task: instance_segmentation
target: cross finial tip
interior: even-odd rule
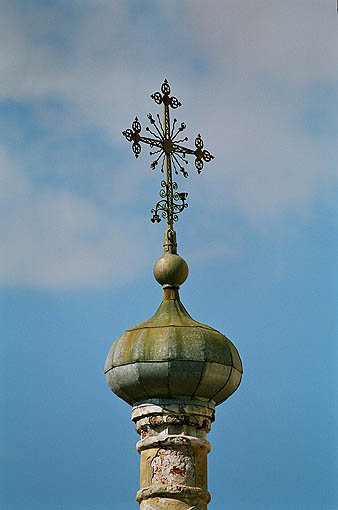
[[[161,174],[166,173],[166,180],[161,181],[160,199],[152,211],[153,215],[152,222],[160,222],[160,215],[167,220],[168,228],[173,230],[173,224],[178,220],[178,216],[188,205],[186,201],[187,193],[177,192],[178,186],[173,180],[173,172],[176,175],[183,174],[184,179],[188,177],[188,173],[184,168],[188,163],[186,155],[194,156],[196,169],[199,175],[205,163],[215,159],[207,150],[203,149],[204,144],[200,132],[195,139],[195,148],[189,148],[180,144],[188,141],[188,136],[179,139],[178,134],[187,128],[183,121],[176,128],[177,118],[170,122],[170,107],[174,110],[182,105],[177,98],[171,95],[171,90],[167,78],[165,78],[159,91],[153,93],[150,97],[159,105],[163,105],[164,111],[163,123],[158,112],[154,118],[150,112],[147,116],[151,127],[146,126],[146,132],[153,136],[143,136],[141,132],[142,128],[137,115],[130,128],[122,132],[125,137],[132,145],[132,150],[137,159],[141,152],[141,142],[145,143],[156,150],[149,152],[152,156],[156,154],[156,158],[151,164],[151,169],[155,170],[159,165]]]

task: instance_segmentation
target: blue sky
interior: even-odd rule
[[[137,508],[139,456],[134,447],[138,437],[130,420],[130,407],[109,392],[102,369],[110,344],[128,328],[152,316],[161,300],[161,289],[152,277],[152,265],[161,254],[164,224],[153,225],[149,220],[160,186],[160,173],[149,170],[151,159],[145,149],[137,162],[121,133],[138,114],[144,129],[147,113],[160,111],[149,97],[167,77],[174,93],[184,105],[176,112],[178,120],[186,122],[190,144],[199,131],[215,159],[198,176],[190,163],[188,180],[177,178],[181,190],[189,192],[189,206],[177,224],[179,251],[189,264],[190,274],[181,291],[181,299],[193,317],[229,335],[238,348],[244,364],[244,380],[235,395],[218,408],[210,439],[212,446],[209,463],[210,510],[332,510],[338,506],[337,465],[337,228],[337,140],[338,40],[336,6],[327,1],[174,1],[170,2],[103,0],[44,1],[0,0],[0,176],[1,182],[0,249],[1,321],[2,344],[1,499],[4,510],[73,510]]]

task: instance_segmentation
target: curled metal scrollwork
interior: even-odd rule
[[[132,143],[132,150],[137,158],[141,152],[141,143],[148,144],[152,150],[149,154],[156,156],[150,166],[155,171],[159,163],[161,172],[166,175],[166,180],[161,181],[162,188],[159,192],[161,199],[151,211],[153,213],[152,222],[161,222],[161,217],[167,219],[168,227],[172,227],[172,223],[178,220],[178,214],[188,206],[186,202],[187,193],[177,193],[177,183],[172,181],[172,171],[177,175],[181,173],[186,179],[189,175],[185,167],[188,163],[187,156],[194,156],[196,170],[200,174],[205,162],[210,162],[213,158],[209,151],[204,149],[204,143],[199,133],[194,141],[195,149],[189,148],[181,144],[188,141],[188,137],[178,139],[178,135],[187,128],[184,121],[176,128],[177,118],[170,122],[169,108],[176,109],[182,105],[175,96],[170,96],[171,90],[169,83],[165,78],[160,90],[153,93],[150,97],[158,104],[164,104],[164,115],[163,120],[158,113],[156,121],[150,112],[147,116],[151,127],[145,127],[151,137],[141,135],[141,125],[137,116],[130,127],[122,133],[128,141]]]
[[[175,97],[174,96],[170,97],[171,88],[167,80],[165,79],[161,87],[161,92],[156,91],[158,92],[152,93],[150,97],[158,104],[162,104],[162,103],[167,106],[169,106],[169,105],[174,109],[175,109],[181,106],[181,104],[179,100]]]
[[[157,222],[158,223],[161,221],[160,214],[164,219],[171,218],[173,222],[179,221],[178,214],[188,207],[186,200],[188,193],[184,192],[177,192],[178,186],[176,182],[172,182],[172,189],[176,191],[173,193],[166,181],[162,180],[161,183],[162,188],[164,188],[159,191],[159,195],[162,199],[155,206],[151,211],[153,215],[151,219],[153,223]]]
[[[132,149],[134,153],[136,158],[138,157],[141,152],[141,146],[139,142],[140,142],[141,138],[139,133],[141,132],[141,125],[138,119],[138,117],[135,117],[135,119],[132,124],[131,129],[128,129],[122,132],[123,136],[130,142],[134,142],[132,144]]]

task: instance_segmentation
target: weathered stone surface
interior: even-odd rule
[[[188,503],[185,503],[181,501],[175,500],[171,500],[164,498],[151,498],[153,499],[146,500],[141,503],[140,510],[205,510],[206,506],[203,504],[196,503],[198,504],[192,506]]]
[[[196,473],[195,472],[195,460],[190,448],[188,446],[178,449],[174,447],[160,448],[157,452],[151,463],[152,473],[152,485],[164,485],[168,487],[172,485],[176,486],[177,485],[187,484],[191,486],[195,484]]]
[[[240,383],[242,374],[242,364],[237,350],[230,340],[218,331],[193,319],[181,303],[177,289],[167,288],[164,292],[164,298],[159,308],[153,317],[139,325],[128,329],[112,346],[108,354],[105,366],[105,372],[108,383],[113,392],[133,406],[141,400],[156,398],[199,399],[211,401],[217,405],[227,399],[237,388]]]
[[[180,405],[175,402],[168,401],[166,405],[160,406],[156,404],[146,403],[133,407],[132,418],[135,423],[137,432],[142,436],[136,446],[141,455],[140,478],[140,488],[136,497],[140,505],[141,510],[160,510],[164,509],[181,510],[206,510],[210,497],[207,487],[207,455],[210,450],[210,443],[205,439],[214,418],[214,408],[207,404],[205,406],[189,404]]]

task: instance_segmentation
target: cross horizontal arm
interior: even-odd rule
[[[195,155],[196,150],[185,147],[177,144],[173,144],[173,152],[186,154]]]
[[[156,146],[162,148],[163,144],[161,140],[159,140],[151,138],[140,136],[139,141],[143,142],[151,146]]]
[[[142,151],[142,143],[146,144],[151,147],[150,155],[155,157],[150,166],[153,171],[160,162],[161,173],[166,173],[166,180],[161,182],[161,186],[165,188],[160,191],[160,196],[165,200],[160,200],[152,211],[154,214],[151,221],[156,222],[161,221],[158,212],[161,211],[162,217],[167,219],[168,229],[173,229],[173,222],[178,220],[178,213],[182,212],[188,205],[185,201],[187,193],[176,193],[177,183],[172,180],[173,171],[178,176],[180,171],[185,178],[189,176],[184,166],[189,164],[187,156],[193,156],[195,167],[200,174],[205,162],[210,162],[213,158],[212,154],[204,148],[204,143],[199,133],[196,137],[194,142],[195,148],[189,148],[181,144],[189,141],[187,136],[180,139],[180,134],[186,129],[186,125],[183,121],[178,127],[176,117],[171,124],[169,110],[178,108],[181,104],[176,97],[170,97],[170,87],[166,79],[161,86],[161,92],[156,92],[151,96],[158,105],[163,104],[164,110],[163,122],[157,113],[157,122],[150,112],[147,116],[151,126],[146,127],[146,131],[153,137],[141,136],[142,125],[136,116],[130,127],[121,133],[130,142],[133,153],[137,159]]]

